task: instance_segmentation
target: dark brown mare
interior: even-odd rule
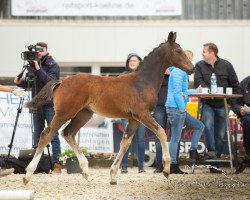
[[[128,118],[128,123],[121,142],[119,152],[110,170],[111,184],[117,184],[117,174],[121,161],[129,146],[137,128],[141,123],[155,133],[160,140],[162,147],[164,167],[163,173],[167,178],[170,172],[170,158],[166,135],[164,130],[153,118],[150,114],[157,102],[157,94],[161,86],[166,68],[172,66],[177,66],[190,74],[194,71],[194,66],[186,56],[179,44],[175,43],[176,33],[170,32],[168,37],[168,41],[161,44],[146,56],[141,63],[138,71],[116,77],[106,77],[84,74],[80,74],[69,77],[61,81],[51,81],[26,105],[30,108],[36,108],[41,105],[47,100],[53,97],[55,113],[50,125],[43,131],[34,157],[26,169],[27,173],[23,179],[24,184],[28,183],[37,166],[43,150],[52,139],[54,135],[67,121],[72,120],[61,133],[67,142],[74,151],[79,161],[83,177],[88,179],[89,174],[87,158],[82,154],[77,145],[75,140],[75,136],[79,129],[85,125],[90,119],[94,113],[111,118]]]

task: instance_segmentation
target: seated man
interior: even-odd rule
[[[250,108],[247,107],[250,107],[250,76],[248,76],[240,82],[240,92],[243,96],[243,98],[239,100],[237,104],[232,107],[232,110],[237,114],[241,121],[243,129],[243,144],[245,148],[246,155],[245,160],[250,160]],[[242,172],[244,170],[243,168]]]
[[[213,73],[216,75],[217,81],[217,86],[225,88],[230,87],[232,88],[234,94],[239,93],[239,81],[233,66],[229,61],[223,59],[218,56],[218,48],[216,44],[212,43],[207,43],[203,45],[202,55],[204,59],[196,63],[195,68],[194,79],[194,83],[195,87],[201,86],[207,88],[211,88],[211,77]],[[225,143],[226,125],[226,114],[224,106],[224,103],[222,99],[205,99],[202,101],[203,105],[202,122],[204,123],[205,127],[204,131],[206,147],[208,151],[206,155],[207,159],[211,159],[220,158],[222,153],[224,150]],[[212,173],[222,173],[222,171],[211,168],[210,171]],[[234,101],[234,99],[230,99],[229,103],[232,104]],[[215,162],[214,166],[218,168],[219,164]]]

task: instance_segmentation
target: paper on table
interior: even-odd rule
[[[244,108],[244,110],[248,113],[250,113],[250,107],[248,107],[245,103]]]

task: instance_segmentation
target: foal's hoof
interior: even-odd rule
[[[89,177],[89,174],[85,173],[82,173],[83,179],[84,177],[87,181]]]
[[[163,175],[167,178],[169,177],[169,173],[163,171]]]
[[[111,179],[110,184],[113,185],[117,185],[117,181],[112,180],[114,181],[112,181]]]
[[[28,177],[23,177],[23,184],[26,185],[27,185],[30,179],[26,178]]]

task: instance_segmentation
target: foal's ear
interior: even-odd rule
[[[168,41],[171,45],[172,44],[175,42],[176,38],[176,32],[172,33],[174,32],[171,31],[168,36]]]

